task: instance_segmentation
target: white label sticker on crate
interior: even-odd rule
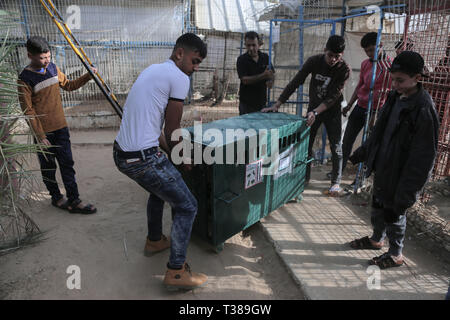
[[[287,156],[287,157],[280,159],[279,167],[279,171],[282,171],[289,167],[291,162],[290,157],[291,156]]]
[[[262,175],[262,171],[263,159],[254,162],[247,165],[246,164],[245,181],[245,189],[247,189],[257,184],[262,182],[263,178]]]
[[[278,169],[274,176],[274,180],[276,180],[285,174],[290,173],[291,173],[293,168],[293,165],[294,149],[292,144],[288,149],[281,153],[278,158]]]

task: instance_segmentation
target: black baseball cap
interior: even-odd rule
[[[391,73],[400,71],[409,74],[419,74],[424,75],[424,60],[420,54],[416,52],[412,51],[403,51],[394,59],[391,66],[389,70]]]

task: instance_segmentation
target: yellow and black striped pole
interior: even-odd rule
[[[98,73],[94,73],[91,68],[92,64],[91,60],[89,59],[81,45],[78,41],[73,34],[70,29],[64,21],[62,16],[54,5],[51,0],[40,0],[40,2],[46,11],[52,19],[61,33],[75,53],[88,71],[89,72],[100,89],[112,106],[113,108],[120,118],[122,118],[123,111],[117,99],[109,87]]]

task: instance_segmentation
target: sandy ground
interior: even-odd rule
[[[46,234],[46,240],[33,246],[0,257],[0,299],[221,299],[228,300],[251,299],[302,299],[306,296],[299,288],[296,273],[301,273],[303,288],[311,281],[330,281],[334,280],[333,267],[367,260],[371,253],[367,256],[345,257],[329,266],[330,252],[322,252],[324,242],[334,248],[339,245],[335,241],[347,241],[348,235],[323,232],[328,227],[327,220],[342,212],[346,213],[346,219],[361,219],[360,223],[365,233],[370,223],[367,200],[344,197],[337,200],[325,198],[312,187],[304,195],[304,200],[298,204],[289,204],[265,218],[264,227],[258,224],[228,240],[223,251],[218,255],[203,241],[193,236],[188,251],[188,261],[195,271],[206,273],[210,277],[207,287],[188,292],[167,292],[162,283],[169,252],[164,252],[148,259],[142,255],[146,232],[146,192],[116,169],[113,162],[110,144],[116,131],[100,130],[95,131],[72,131],[73,150],[81,198],[95,204],[100,212],[91,216],[72,215],[51,206],[43,184],[39,182],[42,193],[39,200],[33,201],[30,214]],[[414,271],[420,275],[419,279],[412,278],[408,268],[397,271],[401,284],[390,287],[379,296],[373,294],[372,299],[385,299],[390,295],[411,299],[418,293],[431,299],[440,299],[443,290],[435,280],[438,275],[448,275],[448,252],[436,247],[424,232],[414,231],[407,227],[407,253]],[[67,273],[67,267],[77,265],[81,272],[81,290],[67,288],[67,280],[71,275]],[[306,243],[296,242],[294,253],[302,255],[300,261],[292,261],[292,229],[304,230],[298,235],[299,239],[309,232],[314,239]],[[324,266],[311,267],[301,252],[303,245],[308,252],[315,249]],[[313,176],[323,189],[327,186],[325,175],[330,169],[330,165],[313,168]],[[449,206],[448,196],[432,196],[432,204],[438,207],[441,214],[446,212]],[[326,290],[316,298],[329,295],[334,299],[342,299],[346,296],[340,292],[331,290],[328,283],[316,288]],[[165,208],[164,233],[169,235],[171,224],[169,207]],[[343,183],[350,183],[355,175],[348,167]],[[362,270],[342,287],[357,279],[368,277]],[[278,221],[284,221],[291,216],[299,220],[282,226]],[[391,285],[398,279],[392,279],[386,284]],[[312,224],[308,226],[308,216],[312,219]],[[36,156],[32,165],[37,168]]]
[[[74,145],[73,152],[81,198],[96,205],[98,213],[92,216],[72,215],[65,211],[52,207],[48,196],[32,203],[31,216],[46,234],[46,241],[0,257],[0,298],[5,299],[227,299],[302,299],[303,295],[288,273],[258,224],[228,240],[223,251],[218,255],[203,241],[193,236],[188,251],[188,261],[194,271],[206,273],[209,277],[208,286],[188,292],[168,292],[162,284],[169,252],[164,252],[149,258],[142,256],[146,232],[146,206],[148,195],[142,188],[118,171],[113,163],[111,146],[93,145]],[[81,274],[81,289],[68,289],[67,280],[72,275],[67,273],[67,268],[72,265],[79,266]],[[169,235],[171,224],[169,207],[165,207],[164,233]]]

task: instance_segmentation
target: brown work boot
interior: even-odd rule
[[[144,255],[148,257],[149,257],[170,247],[170,236],[169,238],[164,235],[162,235],[160,240],[158,241],[152,241],[147,238],[144,250]]]
[[[205,274],[197,273],[191,271],[190,267],[186,262],[180,270],[167,269],[163,283],[164,283],[168,290],[172,291],[180,289],[189,290],[202,286],[207,283],[208,278]]]

